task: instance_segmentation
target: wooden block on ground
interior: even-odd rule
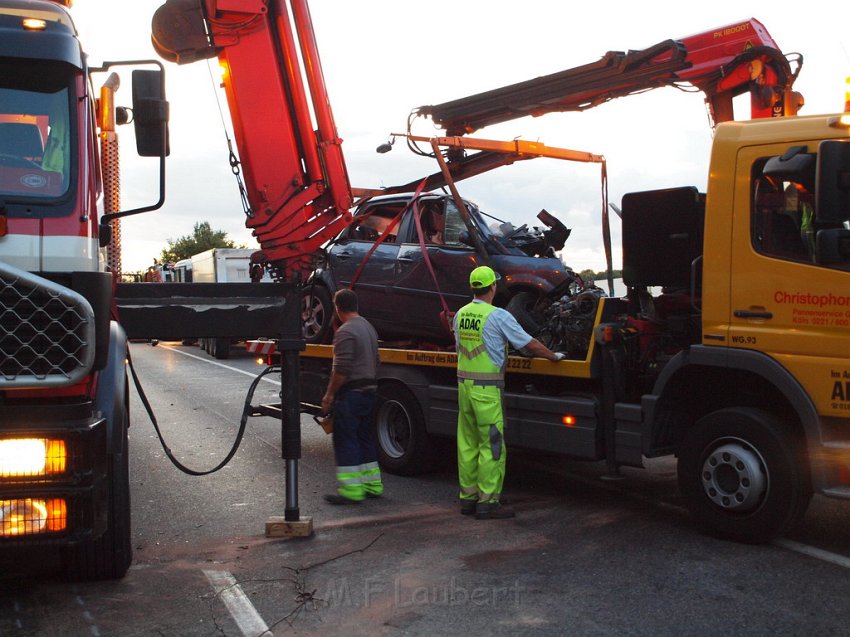
[[[313,521],[312,517],[302,517],[296,521],[287,521],[283,516],[272,516],[267,521],[265,527],[265,536],[273,538],[276,537],[310,537],[313,533]]]

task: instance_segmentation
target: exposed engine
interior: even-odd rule
[[[524,329],[553,351],[563,352],[571,359],[582,359],[586,357],[592,335],[599,299],[606,296],[603,290],[595,286],[587,286],[574,293],[567,288],[555,293],[553,302],[552,296],[541,298],[532,305],[528,304],[528,296],[525,292],[517,294],[506,307],[517,319]]]
[[[565,353],[570,359],[585,359],[592,334],[599,299],[606,295],[602,289],[594,286],[585,289],[573,296],[565,295],[547,307],[542,313],[540,323],[542,328],[536,337],[551,350]]]

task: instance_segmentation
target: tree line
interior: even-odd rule
[[[204,221],[195,223],[193,233],[189,235],[185,235],[175,240],[169,239],[165,248],[161,251],[160,262],[164,264],[174,263],[213,248],[234,248],[238,246],[228,237],[226,232],[221,230],[213,230],[209,222]]]
[[[607,271],[601,271],[597,272],[591,269],[585,269],[578,273],[579,277],[586,283],[589,283],[597,281],[603,281],[607,279]],[[612,270],[612,278],[622,278],[622,270],[618,269],[619,270]]]

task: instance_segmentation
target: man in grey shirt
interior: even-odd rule
[[[359,315],[356,295],[351,289],[338,290],[334,297],[335,312],[342,324],[334,336],[334,355],[330,381],[322,401],[322,412],[333,414],[333,442],[336,461],[337,493],[326,495],[325,500],[334,505],[356,504],[368,497],[380,497],[384,491],[371,432],[376,399],[378,355],[378,335],[368,321]]]

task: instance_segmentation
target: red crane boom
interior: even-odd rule
[[[716,123],[733,119],[732,98],[747,91],[751,93],[751,118],[794,115],[802,105],[802,96],[790,91],[802,63],[802,56],[796,55],[789,61],[760,22],[751,19],[676,40],[667,40],[642,50],[625,52],[610,51],[596,62],[436,105],[420,106],[415,113],[430,117],[451,136],[468,134],[490,125],[530,115],[537,116],[551,112],[585,110],[614,99],[659,87],[689,84],[705,93],[711,116]]]

